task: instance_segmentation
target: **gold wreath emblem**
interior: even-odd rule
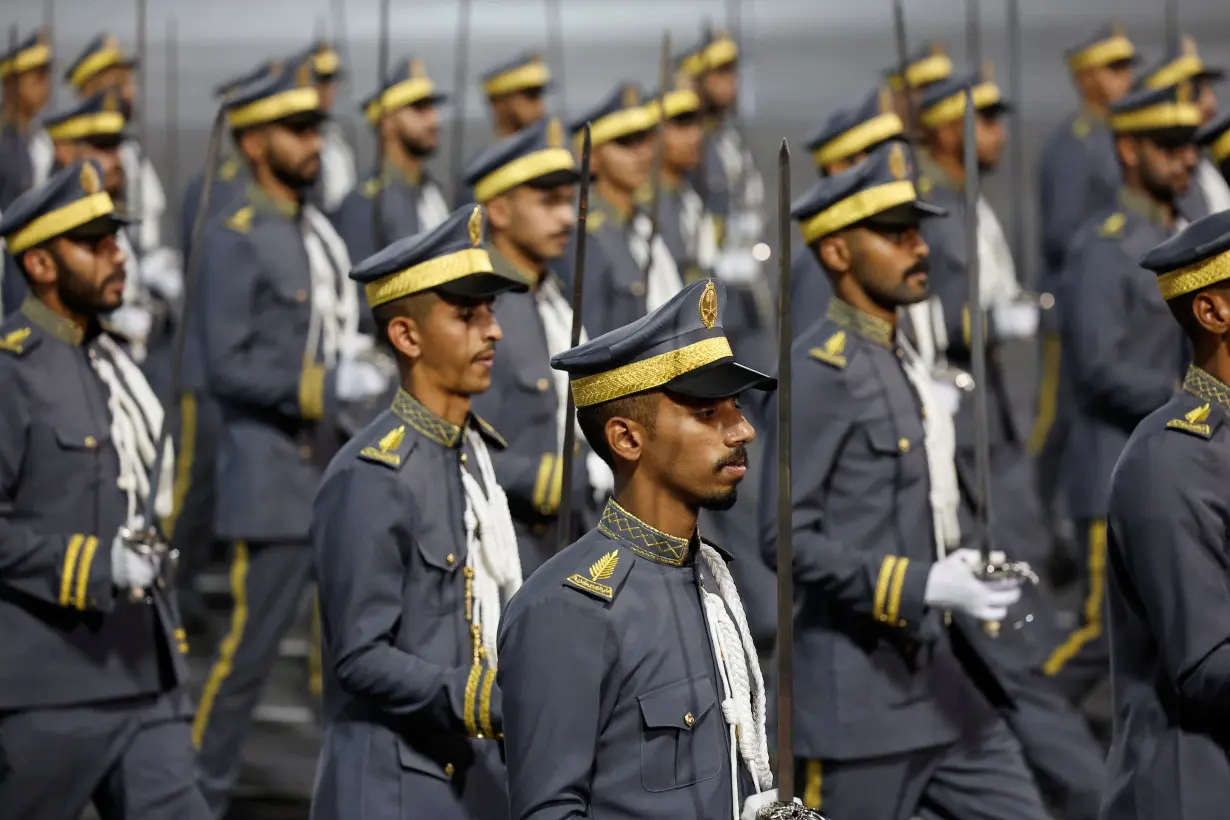
[[[87,195],[92,195],[98,193],[101,189],[101,181],[97,170],[92,162],[88,161],[83,164],[80,175],[80,186]]]
[[[476,205],[474,208],[468,224],[469,236],[473,246],[478,247],[481,243],[482,239],[483,219],[481,206]]]
[[[700,298],[698,307],[700,319],[706,329],[711,329],[715,326],[718,315],[718,302],[716,288],[713,281],[709,280]]]
[[[903,148],[899,143],[895,143],[892,147],[889,159],[889,169],[895,179],[900,180],[906,178],[908,171],[907,163]]]

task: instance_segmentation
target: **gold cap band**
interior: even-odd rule
[[[805,243],[810,244],[836,231],[854,224],[889,209],[918,199],[913,181],[905,179],[869,188],[838,202],[801,223],[801,232]]]
[[[18,74],[49,64],[52,58],[51,47],[45,43],[38,43],[32,47],[19,52],[11,59],[0,62],[0,78]]]
[[[1112,115],[1109,120],[1110,129],[1116,133],[1125,133],[1161,130],[1172,128],[1195,128],[1201,126],[1202,118],[1200,110],[1194,103],[1163,103],[1156,105]]]
[[[1158,277],[1158,286],[1165,301],[1203,288],[1230,278],[1230,250],[1175,270]]]
[[[1213,142],[1209,148],[1209,152],[1213,162],[1219,164],[1230,159],[1230,129],[1227,129],[1218,139]]]
[[[227,116],[231,128],[244,128],[276,121],[297,114],[320,110],[320,99],[318,90],[314,87],[301,87],[291,89],[231,110]]]
[[[576,407],[582,408],[610,401],[640,392],[660,387],[682,375],[725,358],[733,358],[733,353],[726,336],[715,336],[642,360],[623,365],[608,371],[572,380],[571,385]]]
[[[689,113],[698,112],[701,107],[701,102],[697,93],[689,89],[682,89],[666,93],[661,100],[667,120]],[[656,111],[657,103],[656,99],[651,105]]]
[[[421,77],[407,80],[392,86],[366,106],[365,115],[370,124],[375,125],[383,115],[431,97],[435,92],[434,82],[427,78]]]
[[[19,253],[103,216],[114,213],[114,203],[107,192],[99,192],[78,200],[38,217],[16,232],[6,237],[9,254]]]
[[[71,118],[47,127],[48,136],[55,142],[65,142],[100,135],[114,135],[122,132],[125,124],[125,118],[121,113],[113,111],[104,111]]]
[[[313,65],[315,73],[321,77],[330,76],[337,73],[340,67],[340,58],[335,50],[328,48],[320,51],[313,56]]]
[[[859,153],[872,146],[904,132],[904,124],[896,113],[885,113],[857,125],[817,148],[813,153],[816,165],[822,167],[842,160]]]
[[[477,202],[484,203],[497,196],[525,183],[554,172],[577,169],[572,152],[564,148],[550,148],[519,157],[480,179],[474,187],[474,197]]]
[[[935,127],[964,117],[966,94],[963,89],[960,93],[944,98],[922,112],[919,119],[924,126]],[[1002,102],[1002,96],[997,84],[993,82],[983,82],[973,88],[973,97],[976,111]]]
[[[954,66],[948,54],[940,53],[931,55],[908,65],[905,72],[906,80],[911,88],[916,89],[922,86],[947,78],[953,74]],[[890,75],[889,82],[894,90],[901,90],[902,86],[900,72]]]
[[[1074,72],[1111,64],[1131,59],[1137,55],[1133,42],[1125,36],[1119,35],[1099,42],[1069,56],[1068,61],[1070,69]]]
[[[123,62],[127,59],[126,55],[120,48],[108,47],[94,52],[79,63],[71,72],[70,81],[75,87],[80,88],[96,75],[106,69]]]
[[[484,92],[490,97],[495,97],[533,88],[539,88],[547,85],[550,80],[550,73],[547,65],[539,61],[534,61],[495,76],[484,82]]]
[[[365,292],[369,306],[374,307],[407,296],[426,291],[451,281],[478,273],[490,273],[494,271],[488,252],[481,248],[466,248],[466,249],[432,259],[365,285]]]
[[[658,121],[656,106],[651,104],[621,110],[598,119],[591,127],[591,142],[594,147],[620,138],[627,135],[652,129]]]
[[[1205,70],[1205,64],[1197,55],[1184,55],[1167,64],[1146,79],[1145,85],[1150,88],[1165,88],[1193,78]]]

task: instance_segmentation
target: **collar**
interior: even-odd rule
[[[385,161],[382,177],[387,182],[398,182],[407,187],[419,187],[423,184],[425,177],[423,168],[407,171],[395,165],[391,162]]]
[[[1078,116],[1086,118],[1091,124],[1103,124],[1107,122],[1107,118],[1105,114],[1099,112],[1092,107],[1087,103],[1082,101],[1078,110]]]
[[[604,508],[598,527],[599,531],[609,538],[627,543],[636,554],[653,562],[670,566],[679,567],[694,561],[696,550],[691,549],[692,540],[675,537],[655,529],[631,514],[612,498]]]
[[[929,150],[921,149],[916,153],[919,173],[934,184],[952,191],[963,191],[963,186],[958,184],[951,176],[936,160]]]
[[[534,290],[550,272],[537,273],[522,267],[513,262],[499,250],[493,242],[488,241],[485,246],[491,261],[495,273],[508,277],[516,278],[524,281]]]
[[[1128,210],[1144,218],[1151,223],[1160,226],[1170,226],[1173,222],[1173,217],[1167,208],[1141,192],[1125,185],[1120,188],[1119,197],[1120,203]]]
[[[890,350],[894,348],[895,328],[888,322],[864,312],[835,296],[831,296],[826,313],[826,318],[841,327],[850,331],[875,344]]]
[[[85,334],[80,327],[70,320],[53,311],[42,302],[31,295],[27,295],[21,306],[21,312],[34,324],[44,331],[61,341],[73,347],[79,347],[85,339]]]
[[[447,448],[458,448],[462,440],[463,428],[453,424],[431,412],[403,388],[399,388],[392,404],[392,411],[401,420],[413,428],[425,437]]]
[[[251,181],[247,188],[247,199],[254,207],[262,211],[273,213],[292,220],[297,219],[301,210],[300,206],[283,202],[274,198],[256,183]]]
[[[1183,390],[1205,401],[1219,405],[1224,412],[1230,415],[1230,386],[1197,366],[1190,365],[1183,383]]]
[[[603,215],[603,221],[621,228],[627,225],[631,217],[622,213],[607,199],[593,187],[590,194],[589,207],[591,214],[595,211]]]

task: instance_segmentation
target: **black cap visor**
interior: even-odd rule
[[[898,230],[911,227],[916,227],[926,218],[947,216],[948,210],[924,200],[914,200],[888,209],[865,219],[860,224],[871,229]]]
[[[120,228],[127,225],[134,224],[138,221],[118,211],[94,219],[65,232],[59,236],[71,241],[92,243],[118,232]]]
[[[1194,81],[1212,84],[1219,83],[1225,79],[1227,73],[1226,69],[1219,67],[1207,66],[1193,78]]]
[[[493,273],[483,272],[461,277],[440,285],[433,289],[444,298],[452,297],[458,299],[480,301],[490,299],[504,292],[524,292],[528,290],[528,283]]]
[[[777,379],[738,363],[731,359],[724,359],[681,375],[663,385],[662,389],[684,396],[699,399],[721,399],[736,396],[750,389],[773,391],[777,386]]]
[[[551,172],[527,181],[523,184],[539,190],[549,190],[559,186],[576,184],[581,180],[580,168],[574,169],[563,169]]]
[[[318,126],[329,118],[329,114],[321,108],[299,112],[275,120],[270,123],[285,127],[293,131],[303,130]]]
[[[1150,141],[1164,149],[1176,149],[1195,144],[1197,128],[1185,126],[1127,133],[1119,136],[1129,136]]]

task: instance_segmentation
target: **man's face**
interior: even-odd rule
[[[924,301],[928,295],[929,248],[917,227],[877,228],[858,226],[821,241],[822,261],[829,270],[848,271],[859,288],[874,303],[890,310]]]
[[[701,86],[704,98],[714,106],[723,111],[731,109],[735,104],[738,93],[738,84],[737,63],[730,63],[707,71],[701,79]]]
[[[27,112],[36,113],[42,110],[47,104],[50,98],[51,86],[51,75],[49,66],[41,66],[18,74],[16,78],[16,95],[20,109]]]
[[[1150,139],[1135,140],[1138,147],[1139,169],[1141,184],[1153,199],[1162,202],[1172,202],[1189,188],[1198,159],[1197,147],[1189,142],[1156,142]]]
[[[755,430],[746,418],[735,398],[704,400],[663,393],[657,408],[656,421],[651,431],[646,431],[647,441],[641,452],[638,468],[647,470],[657,484],[690,505],[713,510],[725,510],[733,506],[737,498],[737,487],[745,476],[748,462],[747,445],[755,439]]]
[[[1218,102],[1211,83],[1206,80],[1195,83],[1196,93],[1196,102],[1201,112],[1202,124],[1206,124],[1213,120],[1218,111]]]
[[[537,122],[546,116],[546,105],[544,92],[543,88],[532,88],[503,95],[492,102],[503,118],[510,122],[516,130],[521,130]]]
[[[593,148],[594,172],[604,181],[612,185],[617,189],[629,193],[633,192],[648,180],[652,169],[653,153],[652,130],[628,135]]]
[[[115,90],[118,94],[121,110],[126,118],[130,118],[134,115],[137,92],[135,77],[135,71],[129,66],[112,66],[96,74],[81,88],[81,94],[83,98],[104,90]]]
[[[124,169],[120,154],[120,143],[93,143],[82,141],[75,143],[75,159],[95,160],[101,168],[104,188],[115,202],[124,202],[126,191]]]
[[[437,150],[439,142],[439,110],[433,102],[421,102],[406,106],[391,114],[397,135],[408,153],[412,156],[422,158],[430,156]]]
[[[975,137],[977,154],[980,170],[986,172],[993,170],[1000,162],[1007,139],[1007,130],[1000,112],[979,112],[975,119]]]
[[[1091,97],[1093,101],[1102,105],[1108,105],[1117,101],[1128,93],[1135,79],[1135,74],[1131,61],[1122,61],[1117,63],[1086,69],[1078,73],[1076,77],[1077,85],[1083,96]]]
[[[275,123],[265,127],[263,138],[266,159],[272,171],[283,183],[296,190],[308,189],[315,184],[320,172],[320,157],[322,142],[318,123],[309,121],[292,122],[288,123]]]
[[[698,115],[688,114],[668,120],[662,130],[664,142],[663,161],[667,167],[681,173],[690,171],[700,166],[703,140],[703,134]]]
[[[56,238],[44,249],[36,249],[25,254],[25,264],[35,281],[52,284],[63,306],[75,314],[86,316],[95,316],[113,311],[122,305],[126,274],[125,270],[126,256],[117,241],[116,233],[112,231],[88,237],[76,239],[65,237]]]
[[[336,83],[332,78],[319,80],[316,85],[320,100],[321,109],[327,113],[332,112],[336,98]]]
[[[431,295],[431,305],[424,318],[416,323],[418,348],[414,367],[445,392],[455,395],[470,396],[482,393],[490,387],[497,343],[502,339],[502,331],[494,313],[494,299],[469,300]]]
[[[557,259],[563,256],[576,221],[574,208],[575,186],[570,183],[551,188],[541,189],[525,185],[516,188],[504,195],[507,205],[507,236],[529,257],[539,262]]]
[[[822,176],[832,176],[854,167],[868,156],[868,151],[863,151],[847,157],[827,164],[822,167]]]

